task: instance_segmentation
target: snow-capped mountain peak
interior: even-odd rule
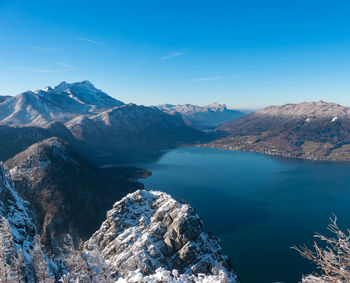
[[[87,91],[92,92],[96,92],[100,91],[90,82],[91,81],[85,80],[81,82],[72,83],[68,83],[65,81],[62,82],[53,88],[57,92],[63,92],[68,91],[72,88],[76,88]]]
[[[54,90],[58,92],[67,91],[65,90],[69,89],[70,85],[70,83],[69,85],[66,81],[62,81],[62,82],[58,84],[58,85],[54,87]]]
[[[52,88],[50,86],[47,86],[41,90],[47,92],[52,91]]]
[[[0,124],[42,126],[53,121],[65,122],[80,115],[93,115],[117,106],[124,105],[124,103],[113,98],[104,92],[98,89],[90,82],[86,80],[85,81],[73,83],[62,82],[53,88],[49,86],[34,92],[28,91],[20,94],[1,103],[0,108]]]

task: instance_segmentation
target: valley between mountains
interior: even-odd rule
[[[1,280],[21,282],[57,282],[61,280],[81,280],[78,282],[241,282],[231,262],[222,249],[218,237],[205,232],[205,225],[191,205],[182,200],[175,200],[168,194],[157,191],[149,191],[138,180],[153,174],[145,168],[138,168],[129,165],[159,158],[166,150],[186,145],[258,152],[279,156],[315,160],[350,161],[350,108],[336,104],[320,101],[269,107],[251,114],[229,109],[223,104],[215,103],[207,106],[185,105],[173,105],[145,106],[121,102],[98,89],[88,81],[74,83],[63,82],[56,86],[0,98],[0,205],[1,225],[0,262]]]

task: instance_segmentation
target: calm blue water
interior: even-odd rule
[[[313,271],[314,267],[289,247],[298,244],[312,245],[314,231],[327,233],[325,228],[332,213],[338,215],[340,227],[350,227],[350,168],[349,164],[321,163],[297,160],[281,159],[250,152],[236,152],[203,148],[181,148],[172,150],[161,157],[159,161],[149,164],[143,164],[144,167],[153,171],[153,175],[144,181],[146,188],[160,190],[169,193],[176,199],[183,199],[194,207],[203,219],[205,231],[216,233],[221,239],[224,251],[230,258],[243,283],[286,282],[298,282],[303,274]]]

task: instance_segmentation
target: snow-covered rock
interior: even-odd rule
[[[193,208],[187,204],[175,201],[169,194],[155,191],[138,190],[114,204],[113,209],[107,212],[107,219],[102,224],[100,229],[85,243],[84,248],[86,255],[93,254],[97,251],[103,256],[113,276],[121,282],[162,282],[159,278],[163,278],[163,282],[192,282],[191,278],[197,278],[198,282],[238,282],[238,278],[232,270],[231,263],[227,256],[223,255],[218,238],[203,232],[202,221]],[[212,278],[213,281],[204,280],[198,278]],[[182,277],[183,281],[179,281]]]
[[[35,282],[43,273],[47,276],[52,278],[55,265],[47,259],[42,250],[39,242],[36,236],[36,228],[29,210],[28,203],[22,200],[14,189],[12,180],[9,172],[4,167],[0,162],[0,232],[1,236],[0,249],[0,282]]]
[[[60,268],[44,254],[29,209],[29,204],[21,199],[14,189],[9,172],[0,163],[0,213],[1,221],[0,229],[2,238],[0,242],[0,281],[12,279],[22,282],[20,276],[26,282],[53,282],[64,273],[74,274],[74,278],[85,281],[86,276],[93,278],[92,282],[112,282],[112,277],[115,282],[180,282],[187,283],[194,282],[203,283],[240,282],[232,268],[230,261],[223,253],[217,238],[203,232],[202,221],[191,206],[182,202],[175,201],[170,195],[156,191],[139,190],[126,196],[120,201],[114,204],[113,208],[107,212],[107,218],[89,240],[85,242],[82,256],[77,256],[81,253],[72,249],[64,256],[69,264],[61,262]],[[29,148],[31,158],[23,159],[25,164],[38,167],[37,170],[45,170],[53,164],[42,153],[37,145]],[[48,147],[53,150],[52,155],[59,154],[61,159],[71,159],[70,155],[62,142],[56,139],[47,139],[40,147]],[[28,168],[21,166],[11,172],[18,178],[31,176]]]
[[[154,274],[148,275],[144,275],[139,271],[134,271],[129,273],[127,277],[121,277],[117,279],[116,283],[161,283],[165,282],[170,283],[214,283],[233,282],[237,282],[238,280],[229,278],[226,272],[220,270],[219,274],[215,275],[197,274],[199,275],[180,274],[175,270],[171,272],[162,268],[158,268]]]

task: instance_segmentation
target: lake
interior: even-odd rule
[[[298,282],[303,274],[312,272],[316,268],[290,247],[294,245],[306,244],[311,247],[315,231],[328,234],[326,227],[329,223],[329,218],[334,212],[338,217],[338,222],[341,228],[350,228],[350,164],[316,162],[290,159],[283,159],[250,152],[239,152],[214,149],[185,147],[168,151],[158,161],[141,165],[145,168],[152,170],[153,175],[143,181],[147,189],[159,190],[169,193],[176,199],[183,199],[194,207],[204,222],[204,229],[219,236],[225,254],[229,255],[235,268],[243,283]]]

